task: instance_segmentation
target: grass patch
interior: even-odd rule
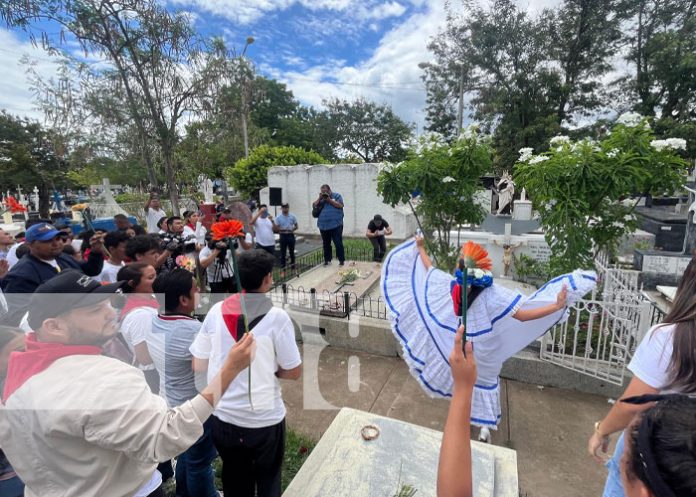
[[[284,460],[281,476],[282,491],[284,492],[303,464],[316,445],[316,442],[310,438],[299,434],[291,430],[287,430]],[[222,473],[222,461],[218,456],[213,463],[213,467],[215,475],[215,485],[218,490],[222,490],[221,471]],[[164,489],[166,497],[175,497],[175,483],[173,478],[165,484]]]

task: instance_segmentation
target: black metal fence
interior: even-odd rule
[[[303,287],[294,288],[291,284],[283,283],[271,290],[270,294],[273,301],[282,305],[315,312],[321,315],[345,318],[350,318],[350,315],[358,315],[378,319],[387,319],[387,307],[382,297],[364,296],[359,297],[353,292],[330,292],[326,290],[318,293],[315,288],[307,289]]]
[[[666,314],[665,312],[661,310],[655,302],[651,302],[650,322],[649,325],[651,327],[662,322]]]
[[[276,286],[281,285],[311,269],[324,263],[322,248],[319,248],[311,252],[296,258],[295,268],[291,268],[289,263],[285,269],[276,267],[273,272],[273,278]],[[369,262],[373,261],[373,253],[372,248],[355,247],[347,246],[345,252],[346,260],[365,262]]]

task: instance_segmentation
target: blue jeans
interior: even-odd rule
[[[621,460],[624,450],[624,434],[622,432],[617,442],[614,454],[610,460],[606,464],[608,471],[603,497],[624,497],[624,491],[621,476]]]
[[[16,476],[7,480],[0,481],[0,496],[5,497],[22,497],[24,494],[24,483]]]
[[[211,465],[217,455],[213,440],[211,428],[211,418],[204,423],[204,434],[196,443],[178,457],[175,469],[176,497],[218,497],[218,493],[215,487],[214,473]]]

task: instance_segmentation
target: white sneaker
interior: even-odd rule
[[[485,443],[491,443],[491,436],[490,432],[488,428],[482,427],[479,434],[478,440]]]

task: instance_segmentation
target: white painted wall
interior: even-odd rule
[[[383,202],[377,192],[377,177],[379,170],[377,164],[340,164],[338,165],[314,165],[280,166],[271,168],[268,173],[268,186],[282,188],[282,201],[290,204],[290,210],[298,219],[299,228],[297,233],[306,234],[319,234],[315,219],[311,215],[311,204],[318,197],[321,184],[329,184],[333,191],[341,194],[345,203],[344,214],[344,236],[364,236],[368,224],[375,214],[381,214],[393,229],[395,239],[406,239],[416,231],[417,223],[408,206],[398,206],[394,209]],[[261,202],[268,204],[268,188],[263,188],[260,193]]]

